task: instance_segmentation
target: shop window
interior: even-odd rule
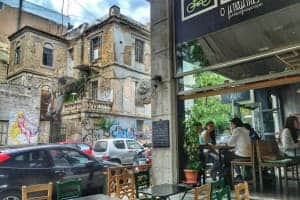
[[[96,100],[98,97],[98,81],[92,81],[92,99]]]
[[[43,50],[43,65],[48,66],[53,66],[53,47],[52,45],[47,43],[47,44],[44,45]]]
[[[20,55],[21,49],[20,51],[20,46],[18,45],[15,50],[15,55],[14,64],[20,64]]]
[[[100,58],[101,52],[102,41],[102,37],[100,36],[98,36],[96,37],[92,39],[91,38],[90,47],[90,60],[93,61],[99,58]]]
[[[140,62],[138,63],[143,63],[144,61],[144,42],[142,40],[136,39],[135,42],[135,61]]]

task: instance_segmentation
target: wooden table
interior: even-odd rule
[[[118,198],[112,197],[105,195],[101,194],[98,194],[94,195],[87,196],[75,198],[72,200],[119,200]]]

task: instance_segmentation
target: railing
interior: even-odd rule
[[[64,104],[62,114],[64,115],[80,113],[85,112],[103,113],[107,113],[111,112],[112,108],[112,102],[98,100],[88,99],[84,99],[70,103],[66,103]]]

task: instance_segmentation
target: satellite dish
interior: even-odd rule
[[[153,91],[152,87],[151,82],[150,80],[142,80],[138,82],[136,90],[136,100],[137,104],[143,105],[145,104],[149,104],[151,103],[151,99]]]

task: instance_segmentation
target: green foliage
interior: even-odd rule
[[[95,122],[95,127],[99,128],[104,131],[107,132],[109,132],[109,130],[113,124],[113,121],[105,118],[100,118],[99,120]]]
[[[184,147],[185,154],[187,157],[187,163],[186,168],[189,169],[195,170],[199,170],[201,169],[201,165],[199,157],[199,150],[198,133],[196,127],[197,119],[191,114],[192,115],[188,115],[184,123],[185,125],[184,145],[183,147]]]
[[[75,101],[81,96],[83,96],[85,83],[84,78],[81,78],[77,80],[70,86],[71,88],[71,89],[67,91],[65,95],[65,99],[64,101],[68,103],[74,102]],[[72,95],[72,93],[76,93],[77,94],[76,96]]]

